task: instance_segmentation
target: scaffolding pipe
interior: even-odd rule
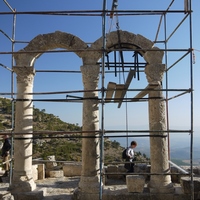
[[[15,108],[14,91],[14,72],[12,69],[11,76],[11,91],[12,105],[11,103],[12,107],[12,111],[11,126],[12,129],[11,134],[12,132],[11,137],[11,158],[13,158],[14,152],[14,148],[13,150],[14,144],[14,137],[13,133],[14,129],[15,115]],[[12,36],[12,52],[14,52],[15,46],[15,40],[16,24],[16,14],[13,15],[13,19]],[[13,159],[10,164],[10,172],[9,183],[11,186],[12,182],[13,168]],[[11,62],[12,68],[13,70],[14,62],[15,62],[13,54],[12,53],[12,58]],[[15,13],[16,11],[14,8],[13,12]]]
[[[0,29],[0,32],[7,38],[12,42],[12,38],[9,37],[4,31]]]
[[[102,73],[101,80],[102,88],[101,95],[102,93],[101,110],[101,129],[102,131],[100,135],[100,159],[100,185],[99,196],[99,200],[102,200],[103,188],[103,178],[102,174],[104,166],[104,110],[105,92],[104,80],[105,78],[105,67],[106,45],[106,5],[107,1],[105,0],[103,0],[102,17],[102,54]]]
[[[81,73],[81,71],[69,70],[35,70],[36,74],[38,72],[51,72],[55,73],[56,72],[57,73],[61,73],[59,72],[64,73]]]
[[[95,91],[99,91],[99,92],[103,89],[98,89],[94,90],[78,90],[66,91],[50,92],[39,92],[29,93],[25,93],[23,94],[30,95],[44,95],[59,94],[64,94],[77,93],[90,92]],[[190,92],[191,91],[190,87],[189,89],[168,89],[168,91],[173,92],[182,92],[186,91]],[[146,89],[127,89],[127,91],[139,91],[144,90]],[[154,91],[166,91],[166,89],[154,89]],[[12,93],[0,93],[0,95],[11,95]],[[17,95],[17,93],[13,93],[15,95]],[[105,91],[108,91],[106,88]],[[121,90],[123,90],[122,88]]]
[[[47,130],[45,131],[33,131],[34,135],[38,134],[47,134],[49,135],[54,134],[52,135],[59,134],[57,135],[70,134],[93,133],[102,133],[102,130],[96,131],[89,131],[91,130],[85,131],[51,131]],[[108,134],[115,133],[127,133],[125,132],[134,133],[148,133],[151,131],[149,130],[104,130],[104,133],[110,133]],[[127,137],[167,137],[167,135],[159,135],[154,134],[156,135],[130,135]],[[175,133],[181,133],[179,132],[186,133],[191,133],[191,130],[173,130],[169,129],[171,130],[163,130],[162,133],[168,132]],[[104,137],[124,137],[125,135],[109,135],[104,135]],[[0,134],[1,135],[6,135],[4,134],[11,135],[12,135],[12,131],[11,133],[5,131],[1,131]],[[20,132],[15,132],[14,135],[22,135],[22,133]],[[162,131],[154,131],[156,130],[150,132],[158,133],[156,132],[160,133]],[[84,136],[75,135],[77,136],[72,136],[75,137],[82,137]],[[26,135],[31,133],[23,133],[23,135]],[[95,137],[99,137],[97,136],[92,136]],[[65,136],[68,137],[70,136]]]
[[[191,132],[190,149],[190,163],[191,179],[191,193],[192,195],[191,200],[193,200],[195,199],[194,194],[194,189],[193,172],[193,138],[193,122],[194,124],[193,117],[193,55],[191,50],[190,52],[190,79],[191,89],[192,91],[190,95],[191,99],[190,97],[191,104],[190,102],[191,117],[190,115],[191,121]],[[189,32],[190,30],[190,49],[193,49],[192,32],[192,14],[190,11],[189,19],[189,23],[190,27]],[[192,7],[192,0],[188,0],[189,6],[188,6],[190,10]]]
[[[178,169],[182,172],[184,173],[182,174],[188,174],[190,173],[180,167],[174,163],[172,161],[168,160],[169,163]]]
[[[0,67],[1,66],[6,69],[12,72],[13,70],[6,66],[0,63]]]
[[[166,69],[165,73],[166,77],[166,94],[165,92],[166,96],[166,122],[167,130],[169,130],[169,113],[168,100],[169,102],[168,95],[168,72]],[[164,46],[165,44],[165,49],[167,49],[167,39],[166,41],[167,35],[167,28],[166,15],[164,15],[164,35],[165,41]],[[168,149],[168,159],[169,161],[171,156],[170,153],[170,134],[171,133],[167,132],[168,138],[167,137]],[[165,67],[168,68],[167,65],[168,67],[168,52],[166,52],[165,55]]]
[[[167,100],[171,100],[175,98],[179,97],[185,94],[190,93],[193,91],[191,90],[192,91],[187,91],[180,94],[179,94],[167,99]]]
[[[28,14],[35,15],[53,15],[72,16],[98,16],[102,17],[102,10],[70,10],[66,11],[67,10],[63,11],[19,11],[15,13],[18,15],[30,15]],[[185,10],[118,10],[118,16],[122,16],[137,15],[161,15],[165,13],[184,13],[185,15]],[[110,18],[110,12],[111,14],[112,10],[105,10],[104,13],[105,16],[109,16]],[[11,15],[14,13],[12,12],[0,12],[0,15]],[[88,14],[89,13],[91,14]]]
[[[185,57],[193,50],[191,48],[191,50],[187,52],[180,58],[169,67],[165,70],[168,71],[170,70],[168,69],[170,69],[174,66]]]
[[[160,19],[157,31],[154,43],[158,42],[157,41],[157,40],[159,33],[162,21],[163,16],[166,16],[166,13],[163,13],[160,17]],[[166,10],[167,11],[168,11],[174,2],[174,0],[172,0],[170,4]],[[165,40],[164,43],[166,41],[166,37],[165,36]],[[166,24],[167,23],[164,23],[164,27]]]
[[[190,54],[190,89],[168,89],[168,81],[167,84],[166,89],[156,90],[159,91],[166,91],[167,96],[166,101],[173,99],[182,95],[190,92],[191,107],[191,130],[169,130],[169,125],[167,130],[162,132],[171,133],[169,132],[178,133],[190,133],[190,157],[191,179],[191,200],[194,200],[194,193],[193,170],[193,79],[192,46],[192,12],[191,10],[192,0],[188,0],[184,1],[187,5],[187,9],[181,10],[169,10],[174,1],[172,0],[167,10],[124,10],[118,10],[117,16],[142,15],[161,15],[160,21],[155,40],[158,43],[157,39],[159,32],[163,15],[166,17],[166,14],[178,13],[182,13],[186,14],[186,15],[169,36],[167,39],[165,35],[165,41],[161,41],[165,43],[165,49],[159,49],[159,51],[168,52],[186,52],[185,54],[166,70],[166,72],[174,66],[187,55]],[[1,55],[10,54],[14,55],[24,53],[26,54],[31,53],[45,53],[41,51],[14,52],[14,43],[29,43],[21,41],[15,41],[15,20],[16,15],[24,15],[28,14],[35,15],[51,15],[74,16],[102,16],[102,21],[103,49],[97,49],[96,51],[102,51],[103,55],[102,60],[102,88],[94,91],[102,91],[102,97],[100,102],[102,106],[102,117],[101,130],[97,131],[91,131],[93,133],[100,133],[99,138],[101,138],[100,161],[100,174],[102,175],[103,159],[103,144],[104,138],[108,137],[124,137],[124,135],[119,135],[107,136],[103,134],[108,133],[126,133],[127,130],[108,130],[104,130],[104,97],[105,91],[108,91],[104,88],[105,68],[105,42],[106,44],[105,35],[105,22],[106,16],[110,16],[110,13],[114,10],[106,10],[106,0],[103,0],[103,14],[101,10],[84,10],[62,11],[45,11],[23,12],[17,12],[8,4],[6,0],[3,0],[12,12],[0,12],[0,15],[13,15],[13,34],[12,38],[11,38],[1,30],[0,30],[12,43],[12,52],[0,52]],[[190,41],[190,49],[167,49],[167,42],[182,24],[189,15]],[[12,72],[12,84],[11,93],[0,93],[0,95],[11,95],[12,103],[12,128],[10,134],[12,138],[15,135],[21,135],[21,133],[13,133],[14,123],[13,125],[14,117],[14,103],[21,99],[17,99],[12,98],[18,93],[14,93],[13,88],[13,71],[5,66],[1,64],[0,65]],[[57,94],[65,94],[81,92],[87,92],[83,90],[77,91],[54,92],[34,93],[27,93],[30,94],[38,95]],[[85,51],[87,49],[71,49],[69,50],[59,50],[45,52],[46,53],[78,52]],[[47,132],[40,133],[42,132],[33,132],[39,134],[68,134],[83,133],[83,131],[69,132]],[[168,91],[182,91],[184,92],[171,98],[168,98]],[[149,130],[128,130],[129,133],[149,133]],[[100,177],[100,199],[102,199],[102,176]],[[127,137],[151,137],[150,135],[130,135]],[[71,138],[75,137],[84,138],[83,136],[54,137],[47,137],[49,138]],[[119,51],[133,51],[129,49],[125,49],[119,48],[117,49],[113,49],[114,52]],[[140,91],[143,89],[130,89],[126,91]],[[153,49],[141,49],[144,51],[158,51]],[[41,139],[46,137],[37,136],[37,138]],[[9,132],[0,132],[0,135],[4,134]],[[162,135],[155,135],[152,137],[160,137]],[[45,98],[39,101],[47,101]],[[20,137],[15,139],[26,139]],[[87,51],[94,51],[92,48]],[[167,57],[166,55],[166,66],[167,64]],[[156,133],[161,131],[153,131]],[[168,106],[167,108],[167,115],[168,113]],[[169,135],[166,135],[162,137],[166,137]],[[171,160],[168,162],[172,164]],[[40,72],[45,72],[45,70],[41,71]],[[36,138],[35,136],[30,139]],[[57,72],[55,70],[51,72]],[[66,101],[72,101],[71,99]],[[27,135],[24,132],[23,135]],[[98,137],[96,136],[90,136],[93,137]],[[12,63],[13,68],[14,63]],[[90,131],[87,131],[88,134]],[[166,28],[165,33],[166,35]]]
[[[15,136],[15,140],[20,140],[33,139],[31,140],[40,139],[77,139],[88,138],[86,139],[93,138],[99,138],[100,140],[101,136],[85,136],[77,135],[79,136],[73,135],[71,136],[38,136],[28,137],[22,136],[24,137],[19,137]],[[127,135],[129,136],[123,135],[117,135],[119,136],[114,135],[116,136],[104,136],[104,138],[123,138],[125,137],[130,138],[128,137],[135,138],[149,137],[158,138],[165,138],[169,136],[165,135],[167,136],[156,135],[152,136],[146,135]],[[48,132],[47,133],[43,133],[44,135],[48,134]],[[64,133],[66,134],[64,135],[71,134],[69,133]],[[16,134],[12,134],[13,137]],[[75,133],[71,133],[72,134],[77,134]],[[26,135],[28,134],[23,134]],[[61,135],[63,134],[58,134]],[[22,134],[21,132],[20,134]],[[18,133],[17,135],[19,135]]]
[[[98,51],[98,52],[103,50],[101,49],[93,49],[87,48],[89,49],[73,49],[67,50],[69,49],[61,50],[53,50],[45,51],[41,50],[33,51],[23,51],[11,52],[13,51],[7,52],[0,52],[0,54],[4,55],[11,54],[25,54],[42,53],[40,54],[47,53],[58,53],[75,52],[84,52],[82,51],[86,52],[86,51],[88,52],[93,51],[91,52]],[[188,49],[159,49],[159,51],[162,51],[167,52],[165,51],[176,52],[178,51],[183,52],[187,52],[191,50]],[[141,49],[136,49],[133,51],[158,51],[157,49],[153,48],[147,49],[149,48],[145,48]],[[129,52],[130,50],[131,52],[134,50],[130,49],[121,49],[119,48],[112,51],[123,51],[121,50]]]
[[[36,137],[38,136],[28,137],[16,137],[15,135],[15,140],[20,140],[33,139],[31,140],[40,139],[88,139],[97,138],[101,139],[101,136],[83,136],[79,135],[81,136],[45,136],[41,137],[41,136]],[[151,137],[159,138],[157,137],[164,138],[164,136],[156,135]],[[126,136],[129,137],[141,137],[141,135],[135,136],[136,135],[132,135],[130,136]],[[109,136],[106,137],[105,135],[104,138],[112,138],[112,136],[111,137]],[[120,138],[120,136],[113,136],[113,137],[118,138]],[[149,135],[142,135],[145,137],[149,137]],[[121,137],[125,137],[125,135],[121,135]],[[165,137],[167,137],[166,135]]]
[[[13,13],[15,12],[6,0],[3,0],[4,2],[9,8]]]
[[[185,20],[189,15],[189,12],[184,18],[183,20],[182,18],[182,20],[177,26],[172,33],[171,33],[167,39],[167,42],[169,40],[178,29]]]
[[[182,175],[179,173],[135,173],[134,171],[134,175],[162,175],[160,176],[167,175]],[[103,173],[103,175],[133,175],[133,173],[127,173],[129,172],[125,173],[116,173],[112,172],[114,173],[108,172],[110,173]],[[183,175],[185,175],[184,173]]]

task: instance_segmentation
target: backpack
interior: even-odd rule
[[[7,156],[9,154],[6,152],[10,151],[11,147],[10,141],[8,139],[4,139],[6,140],[4,141],[3,146],[1,150],[1,154],[2,158],[3,156]]]
[[[123,150],[122,155],[122,159],[126,159],[127,157],[126,153],[127,149],[127,148]]]

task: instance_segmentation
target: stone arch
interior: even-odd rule
[[[53,33],[44,34],[36,36],[35,38],[31,40],[27,46],[23,49],[19,51],[19,54],[15,54],[14,56],[16,63],[17,66],[32,66],[34,65],[34,61],[42,54],[47,51],[52,49],[61,48],[71,50],[75,50],[74,52],[74,53],[80,57],[83,57],[84,52],[79,51],[75,51],[78,50],[83,49],[87,49],[88,47],[86,43],[76,36],[68,33],[57,31]],[[33,51],[33,54],[28,52]]]
[[[151,169],[151,173],[166,173],[161,179],[159,175],[151,176],[149,184],[150,192],[153,193],[172,193],[174,190],[173,185],[171,181],[170,175],[166,175],[169,173],[168,155],[168,151],[167,140],[165,136],[166,126],[166,122],[165,103],[163,100],[162,87],[162,83],[163,75],[165,70],[165,66],[162,62],[164,52],[159,50],[159,48],[155,47],[153,42],[142,36],[138,34],[138,35],[125,31],[115,31],[107,34],[106,39],[106,51],[109,52],[113,51],[115,46],[119,46],[119,41],[121,46],[126,49],[139,50],[144,59],[147,63],[145,68],[145,72],[147,80],[150,85],[155,85],[155,88],[148,92],[149,100],[148,99],[149,115],[149,133],[152,137],[150,137],[150,147]],[[90,46],[95,49],[101,49],[102,45],[103,38],[101,37]],[[157,134],[162,137],[156,138],[153,136]],[[101,55],[100,52],[99,50],[99,55]]]
[[[80,49],[87,49],[88,47],[85,42],[80,39],[72,34],[56,31],[56,32],[47,34],[39,35],[32,39],[26,47],[14,55],[16,65],[13,67],[13,71],[16,73],[17,85],[17,98],[16,105],[15,122],[15,126],[14,133],[20,133],[19,137],[23,137],[23,140],[15,140],[14,145],[15,152],[14,155],[15,159],[14,160],[16,166],[13,171],[13,181],[10,187],[10,191],[15,192],[27,192],[32,191],[36,189],[36,185],[33,180],[32,167],[32,139],[31,139],[33,132],[33,100],[32,102],[33,94],[32,96],[33,89],[35,72],[34,65],[35,60],[41,55],[46,52],[52,49],[61,48],[65,49],[70,50],[80,57],[84,57],[84,51],[80,51]],[[25,101],[21,101],[21,99],[26,99]]]
[[[120,30],[119,33],[116,31],[110,33],[106,35],[106,50],[112,51],[114,48],[114,46],[119,44],[119,34],[120,36],[120,44],[124,45],[123,46],[123,48],[134,49],[132,50],[141,49],[140,54],[144,57],[145,61],[149,64],[155,64],[162,63],[163,53],[162,51],[159,51],[159,48],[155,47],[153,42],[141,35],[132,33],[127,31],[124,31]],[[102,41],[103,39],[102,37],[98,39],[91,45],[92,50],[93,49],[101,49],[102,45]],[[99,60],[102,54],[99,50],[99,56],[98,58]]]
[[[19,53],[14,56],[16,63],[14,70],[17,75],[18,92],[17,99],[26,99],[26,101],[20,101],[16,102],[16,110],[22,110],[16,117],[17,131],[21,133],[25,132],[29,133],[31,139],[32,130],[32,98],[31,94],[33,86],[33,78],[35,74],[34,67],[34,62],[40,55],[49,50],[57,48],[62,48],[71,50],[82,59],[83,63],[81,70],[83,78],[84,89],[92,92],[86,92],[84,97],[93,97],[92,101],[85,102],[84,108],[86,115],[84,125],[85,123],[85,131],[89,130],[94,132],[99,130],[98,123],[98,97],[96,90],[99,77],[99,66],[96,62],[102,57],[102,37],[97,40],[89,47],[80,39],[72,34],[56,31],[56,32],[37,36],[23,49],[19,51]],[[107,34],[106,40],[107,38],[106,47],[107,51],[113,51],[115,45],[118,45],[119,41],[118,36],[120,33],[120,44],[123,44],[123,47],[134,50],[139,49],[147,64],[145,71],[149,83],[152,84],[157,83],[158,89],[162,89],[160,83],[165,67],[162,63],[163,51],[160,51],[159,48],[155,47],[153,42],[140,35],[136,35],[126,31],[116,31]],[[88,194],[99,195],[99,184],[100,176],[98,166],[99,168],[99,141],[95,138],[92,140],[85,139],[83,144],[84,152],[84,161],[80,184],[80,193],[87,196]],[[21,146],[21,141],[15,142],[16,149],[20,150],[18,153],[20,159],[15,159],[16,163],[16,166],[20,166],[14,172],[13,190],[19,190],[19,186],[24,192],[36,189],[32,179],[21,181],[22,174],[20,172],[24,170],[23,176],[32,177],[31,171],[32,159],[31,161],[32,146],[27,147],[25,144],[32,144],[30,139],[26,139]],[[151,100],[149,100],[151,128],[152,132],[151,134],[154,134],[153,130],[161,130],[160,134],[163,134],[162,130],[165,130],[165,115],[164,102],[159,99],[152,99],[155,97],[162,97],[162,93],[159,91],[148,92],[150,93]],[[157,173],[158,172],[164,173],[168,172],[167,153],[167,143],[163,138],[153,141],[151,157],[152,158],[153,172]],[[158,176],[154,176],[150,186],[153,192],[158,191],[162,193],[168,192],[172,190],[171,181],[168,175],[162,177],[162,179]],[[153,147],[160,147],[160,151],[158,151]],[[92,152],[93,153],[89,156],[88,152]],[[27,131],[26,127],[29,127],[29,132]],[[26,166],[23,165],[26,159]],[[161,151],[163,155],[159,155]],[[160,164],[157,166],[158,160]]]

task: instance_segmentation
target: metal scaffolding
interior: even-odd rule
[[[107,0],[102,0],[102,9],[98,10],[76,10],[54,11],[17,11],[5,0],[4,1],[10,10],[10,12],[0,12],[0,16],[10,15],[13,17],[12,24],[12,37],[9,37],[0,26],[0,31],[11,43],[11,50],[9,51],[0,52],[0,55],[12,55],[11,67],[4,66],[4,63],[0,63],[0,66],[11,73],[11,87],[10,92],[0,92],[0,96],[4,96],[9,97],[12,101],[12,135],[14,128],[14,103],[17,101],[24,101],[24,99],[15,99],[16,93],[14,90],[14,74],[13,70],[14,62],[14,55],[19,54],[24,52],[15,52],[15,43],[23,44],[27,44],[29,41],[20,41],[15,39],[16,21],[16,16],[30,15],[37,16],[61,16],[65,17],[72,16],[80,16],[97,17],[101,18],[102,27],[102,49],[98,49],[95,51],[102,51],[102,57],[99,63],[101,69],[100,73],[101,77],[101,87],[95,91],[101,92],[101,97],[97,98],[101,107],[101,129],[98,133],[100,134],[100,172],[103,176],[107,173],[103,172],[104,162],[104,137],[114,138],[145,137],[150,137],[149,130],[132,130],[128,128],[123,130],[106,130],[105,125],[105,104],[109,104],[113,103],[118,104],[119,109],[122,103],[148,102],[149,98],[144,96],[155,86],[149,85],[145,88],[129,88],[132,78],[140,79],[140,74],[143,73],[146,63],[140,60],[140,51],[154,51],[151,49],[135,49],[133,62],[127,61],[124,56],[124,53],[133,51],[121,45],[120,40],[118,45],[109,50],[106,49],[106,22],[107,18],[112,19],[116,17],[116,28],[119,32],[119,23],[120,17],[126,16],[135,17],[142,16],[146,17],[151,16],[156,16],[160,19],[155,36],[154,44],[162,45],[165,47],[158,50],[164,52],[164,62],[166,66],[164,86],[162,90],[165,94],[166,107],[167,119],[167,130],[166,132],[169,139],[171,133],[190,133],[190,165],[191,171],[190,173],[192,185],[192,191],[191,200],[194,200],[193,167],[193,83],[193,57],[192,34],[192,0],[184,0],[184,9],[171,10],[171,8],[177,0],[172,0],[169,5],[165,10],[118,10],[118,0],[113,0],[111,10],[107,9]],[[170,122],[170,116],[168,111],[170,102],[175,99],[188,94],[190,99],[190,126],[189,130],[180,130],[170,129],[169,120]],[[189,62],[188,66],[189,74],[189,88],[172,88],[169,81],[170,71],[176,67],[179,62],[189,57]],[[75,90],[44,92],[38,92],[30,93],[35,96],[46,95],[46,96],[51,95],[66,94],[66,99],[58,98],[44,98],[32,99],[33,102],[74,102],[81,103],[89,99],[79,96],[74,96],[75,94],[79,95],[86,91],[80,89],[78,90]],[[125,87],[114,89],[119,92],[119,96],[117,96],[113,99],[109,94],[110,91],[114,90],[112,83],[106,89],[105,82],[105,77],[109,74],[114,74],[115,76],[123,76],[123,73],[127,73],[134,67],[134,71],[124,83]],[[173,37],[186,20],[189,20],[188,27],[189,32],[188,41],[189,45],[185,48],[168,48],[170,42]],[[168,30],[167,16],[171,14],[182,14],[183,17],[177,25],[172,30]],[[36,70],[37,73],[82,73],[78,70]],[[44,53],[57,53],[82,51],[86,51],[86,49],[79,49],[61,50],[56,49]],[[75,132],[49,132],[49,134],[69,134],[69,137],[87,138],[83,136],[70,136]],[[170,63],[169,60],[169,54],[173,53],[177,53],[181,55]],[[128,98],[125,94],[129,92],[139,92],[135,97]],[[100,199],[102,199],[102,176],[100,176]],[[159,40],[159,37],[161,30],[164,35],[164,40]],[[110,61],[109,54],[112,50],[113,54],[113,61]],[[170,157],[170,143],[168,138],[169,148],[169,159]],[[43,51],[37,51],[36,53],[43,53]],[[36,132],[36,134],[44,134],[41,132]],[[33,51],[27,52],[25,53],[35,53]],[[171,95],[173,91],[177,95]],[[116,58],[117,54],[118,53],[119,58]],[[3,130],[1,134],[5,134]],[[16,135],[21,133],[15,133]],[[108,132],[110,135],[106,135]],[[120,135],[115,133],[120,133]]]

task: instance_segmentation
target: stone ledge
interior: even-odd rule
[[[42,200],[44,197],[44,191],[42,190],[38,190],[34,191],[21,193],[17,193],[13,194],[14,198],[14,199],[19,200]]]
[[[181,186],[184,193],[185,194],[191,194],[191,178],[189,177],[182,177],[180,181]],[[196,194],[200,191],[200,177],[193,177],[194,191],[195,195]]]
[[[12,196],[11,193],[8,191],[2,191],[4,192],[0,192],[0,199],[3,200],[14,200],[13,194]]]
[[[126,177],[126,181],[128,192],[131,192],[142,193],[144,189],[145,183],[145,177],[141,175],[127,175]]]
[[[81,175],[82,165],[81,163],[77,162],[71,162],[69,163],[64,163],[63,166],[64,176],[68,177],[75,176],[79,176]]]
[[[52,178],[59,178],[64,176],[63,170],[49,170],[49,177]]]

